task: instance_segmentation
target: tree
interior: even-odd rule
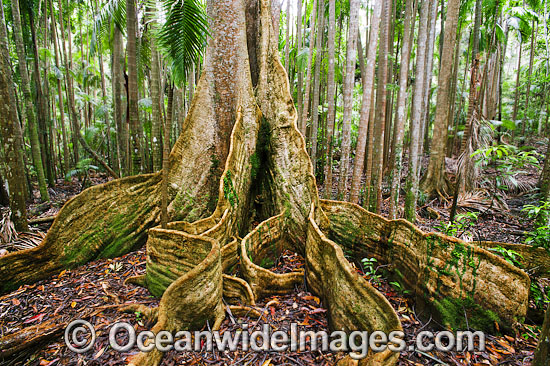
[[[371,109],[371,102],[374,86],[374,78],[375,64],[377,52],[378,40],[378,30],[380,25],[382,4],[382,1],[376,1],[374,9],[371,17],[370,28],[370,34],[367,52],[367,59],[364,76],[362,72],[363,84],[363,92],[362,99],[356,151],[354,165],[350,195],[350,202],[355,203],[359,202],[360,189],[365,157],[365,150],[367,143],[367,135],[369,123],[369,116]],[[367,182],[367,190],[371,182]]]
[[[348,173],[351,148],[351,125],[353,101],[353,93],[355,78],[356,50],[356,46],[358,30],[358,18],[359,2],[356,0],[350,0],[350,14],[348,35],[347,42],[347,50],[345,76],[343,89],[344,101],[344,108],[342,124],[342,138],[339,179],[338,188],[338,195],[340,199],[346,200],[348,183]]]
[[[418,172],[419,146],[422,114],[423,112],[422,108],[424,88],[426,60],[426,53],[428,37],[428,22],[430,5],[432,0],[422,0],[422,4],[420,8],[420,15],[417,45],[415,79],[413,101],[411,108],[410,139],[408,172],[405,189],[406,193],[405,202],[405,218],[414,223],[416,216],[416,204],[418,192]]]
[[[445,191],[446,184],[445,177],[445,162],[448,126],[449,113],[451,109],[450,88],[452,80],[452,66],[454,62],[453,58],[454,54],[460,4],[460,0],[449,0],[447,8],[446,24],[441,59],[441,67],[439,76],[436,109],[434,123],[434,130],[430,153],[430,160],[428,169],[421,185],[421,189],[429,195],[437,191],[440,195]]]
[[[12,76],[9,53],[7,32],[3,6],[1,6],[0,11],[2,22],[0,29],[0,136],[2,140],[5,162],[5,171],[7,182],[8,182],[10,206],[12,213],[11,217],[17,231],[27,231],[28,229],[25,199],[25,176],[22,153],[21,154],[22,136],[18,118]]]
[[[313,165],[314,173],[315,175],[317,168],[317,160],[318,132],[319,124],[318,126],[319,115],[318,108],[319,104],[321,79],[320,78],[320,74],[322,54],[322,49],[324,30],[325,6],[323,2],[319,2],[318,23],[316,41],[316,51],[315,62],[314,81],[315,79],[312,106],[311,142],[311,154],[310,154]]]
[[[388,79],[388,55],[389,37],[391,17],[391,0],[385,0],[383,9],[382,24],[380,31],[380,44],[379,57],[378,76],[375,118],[372,122],[376,124],[375,127],[374,139],[372,140],[373,146],[372,174],[369,188],[369,211],[380,213],[380,205],[382,198],[382,185],[383,163],[384,141],[384,136],[386,117],[386,105],[387,99],[386,86]]]
[[[393,167],[390,176],[391,196],[389,210],[389,219],[396,219],[398,215],[399,199],[401,180],[402,164],[403,142],[406,118],[406,107],[408,92],[409,65],[414,33],[414,27],[415,17],[412,16],[416,13],[416,6],[413,7],[414,0],[406,0],[405,13],[403,43],[403,47],[401,53],[401,58],[399,76],[399,88],[397,100],[396,125],[393,145],[395,148],[392,152],[394,163],[389,165]]]
[[[284,293],[306,279],[308,286],[327,306],[331,327],[335,329],[389,332],[402,329],[398,316],[384,296],[363,279],[345,256],[341,245],[355,257],[368,248],[380,252],[385,261],[392,262],[402,274],[405,285],[413,291],[425,294],[437,310],[443,299],[460,300],[465,289],[483,308],[490,309],[511,325],[526,314],[530,280],[526,273],[480,248],[436,234],[427,234],[401,221],[389,221],[350,203],[319,200],[312,165],[296,123],[298,115],[289,92],[288,80],[279,59],[270,14],[269,1],[247,3],[260,13],[259,25],[255,16],[246,17],[244,3],[228,0],[211,2],[208,9],[212,32],[203,72],[183,131],[170,154],[170,167],[166,184],[169,200],[170,221],[165,229],[153,226],[159,222],[160,173],[125,178],[89,188],[68,202],[59,213],[46,238],[39,247],[0,258],[0,291],[4,292],[95,258],[118,255],[147,240],[148,261],[146,274],[131,281],[147,286],[154,295],[162,297],[158,309],[150,309],[135,303],[124,310],[140,311],[155,322],[152,332],[201,329],[206,323],[214,330],[219,329],[226,307],[223,296],[234,303],[254,304],[260,297]],[[225,128],[226,113],[218,113],[220,95],[226,98],[224,105],[234,116],[223,172],[218,177],[218,195],[214,211],[193,213],[205,200],[206,186],[213,164],[205,152],[219,144],[219,129]],[[261,247],[283,242],[304,256],[308,270],[276,275],[254,263],[262,259]],[[426,263],[432,261],[449,262],[458,248],[469,251],[481,270],[464,265],[462,278],[444,277],[448,286],[432,286],[442,280],[440,271],[430,271]],[[365,363],[393,366],[400,354],[389,350],[368,354]],[[129,362],[134,365],[158,365],[163,353],[154,350],[135,355]],[[436,241],[449,251],[434,251],[427,262],[425,248]],[[242,278],[233,277],[229,269],[237,264],[242,269]],[[444,313],[458,319],[464,310],[461,306],[455,313],[446,308]],[[247,305],[228,307],[232,312],[249,310]],[[221,90],[227,80],[232,80],[229,89]],[[251,226],[256,219],[262,223],[256,227]],[[249,51],[257,53],[252,62]],[[383,253],[390,243],[391,253]],[[348,357],[343,362],[354,362]]]
[[[25,110],[28,126],[33,163],[37,175],[40,194],[42,201],[49,201],[49,196],[44,172],[44,168],[41,156],[40,145],[36,123],[36,119],[33,106],[32,97],[27,69],[26,54],[23,41],[23,36],[19,4],[19,0],[12,0],[11,4],[14,28],[14,35],[18,59],[19,73],[21,80],[21,86],[24,98]]]
[[[327,115],[327,125],[326,142],[327,148],[325,170],[325,190],[324,194],[325,198],[332,198],[333,173],[332,170],[334,141],[333,143],[335,120],[335,93],[336,91],[335,76],[335,0],[329,0],[329,10],[328,37],[327,41],[328,45],[328,70],[327,93],[328,108]]]
[[[301,132],[304,137],[307,136],[306,132],[307,128],[307,124],[309,112],[309,104],[311,87],[313,52],[314,50],[313,45],[316,33],[315,30],[314,23],[318,23],[316,18],[317,4],[317,0],[313,0],[313,6],[312,13],[310,19],[310,36],[309,45],[308,60],[306,74],[305,96],[301,119],[302,123],[300,127]],[[320,34],[316,36],[319,38]]]
[[[539,338],[539,342],[535,351],[532,366],[545,366],[549,364],[550,360],[550,306],[547,307],[541,332]]]
[[[143,170],[141,139],[141,131],[138,112],[138,97],[137,42],[137,21],[136,0],[126,0],[127,30],[127,46],[128,82],[128,111],[129,115],[131,162],[131,172],[134,174],[140,174]]]

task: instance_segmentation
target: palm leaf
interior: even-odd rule
[[[108,0],[102,8],[100,9],[95,18],[91,43],[90,56],[96,55],[95,54],[100,41],[106,37],[107,32],[110,31],[111,22],[124,34],[126,27],[126,0]]]
[[[185,76],[192,66],[200,58],[206,45],[208,34],[208,22],[206,12],[202,3],[198,0],[161,0],[162,7],[166,15],[166,20],[158,32],[158,41],[159,49],[170,65],[172,72],[172,77],[175,82],[181,82],[185,80]]]

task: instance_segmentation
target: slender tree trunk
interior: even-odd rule
[[[378,70],[378,81],[377,85],[375,118],[373,122],[375,125],[375,132],[373,138],[373,150],[372,173],[369,192],[369,210],[373,212],[379,213],[382,196],[382,179],[383,163],[384,137],[386,117],[386,105],[387,101],[386,92],[386,87],[388,76],[388,56],[389,36],[391,17],[391,0],[385,0],[380,31],[380,40]]]
[[[429,129],[430,113],[431,90],[433,71],[433,65],[435,42],[435,36],[437,20],[437,0],[434,0],[431,5],[430,10],[429,32],[428,37],[428,49],[426,55],[426,75],[424,81],[425,84],[424,89],[423,105],[422,106],[423,113],[421,125],[421,138],[419,141],[419,159],[422,157],[427,146],[427,138]],[[420,175],[420,171],[416,174]],[[420,169],[420,164],[418,166]]]
[[[311,144],[311,158],[313,165],[314,175],[317,169],[317,151],[318,141],[317,143],[318,135],[318,124],[319,114],[318,110],[320,94],[320,86],[321,82],[320,77],[320,69],[322,57],[322,50],[324,30],[324,2],[319,2],[318,23],[316,42],[315,71],[314,80],[315,78],[314,86],[312,106]]]
[[[513,108],[512,119],[514,122],[517,120],[517,116],[519,101],[520,78],[521,70],[521,63],[522,47],[522,43],[520,40],[520,45],[518,55],[518,59],[516,77],[515,91],[514,102]]]
[[[530,49],[530,56],[528,73],[527,84],[525,105],[523,122],[522,131],[522,135],[525,136],[526,128],[528,121],[526,117],[529,110],[530,94],[532,73],[533,69],[534,58],[535,48],[535,42],[538,31],[538,27],[535,31],[535,18],[532,21],[532,29]]]
[[[333,174],[332,170],[333,148],[334,143],[333,141],[335,121],[335,93],[336,89],[335,80],[335,0],[329,0],[329,10],[328,45],[328,70],[327,93],[328,108],[327,115],[327,127],[326,144],[327,148],[325,172],[325,198],[332,198],[332,182]]]
[[[290,35],[290,0],[286,0],[287,5],[286,10],[286,22],[285,43],[285,67],[287,74],[288,76],[289,74],[289,67],[290,63],[289,60],[290,44],[291,40]]]
[[[173,104],[174,88],[170,81],[169,83],[168,88],[168,95],[166,116],[164,126],[163,150],[162,169],[162,173],[163,177],[161,189],[162,189],[161,206],[161,222],[162,228],[166,228],[169,220],[167,206],[168,208],[168,183],[170,167],[170,162],[169,158],[170,154],[170,135],[173,113]]]
[[[309,48],[308,61],[306,75],[306,82],[305,91],[304,106],[303,106],[300,130],[305,139],[306,135],[308,116],[309,108],[309,104],[311,85],[313,53],[313,43],[315,34],[315,30],[314,23],[316,22],[317,0],[313,0],[313,9],[310,20],[310,41]]]
[[[403,142],[406,118],[406,112],[408,92],[408,84],[410,57],[414,32],[414,24],[415,20],[416,6],[413,6],[414,0],[407,0],[405,6],[404,32],[403,39],[403,44],[401,52],[399,80],[399,88],[397,102],[397,110],[395,123],[394,144],[395,149],[391,151],[394,160],[390,176],[390,187],[391,196],[389,210],[389,215],[390,219],[396,219],[398,214],[402,166]]]
[[[441,68],[439,76],[437,98],[434,125],[434,132],[430,154],[430,161],[425,179],[422,182],[421,187],[426,193],[430,194],[436,192],[441,194],[440,190],[445,188],[445,160],[449,113],[451,109],[450,88],[452,81],[452,66],[454,62],[453,58],[455,51],[456,36],[460,4],[460,0],[449,0],[447,9],[446,26],[446,30],[444,38]]]
[[[131,171],[133,175],[137,175],[143,172],[142,152],[141,139],[138,110],[138,91],[137,58],[137,25],[136,0],[126,0],[127,34],[127,54],[128,76],[128,106],[130,133],[131,156],[132,162],[132,167]]]
[[[60,115],[60,124],[62,132],[63,141],[64,163],[65,173],[68,173],[70,169],[69,160],[70,162],[69,154],[69,150],[67,138],[67,134],[65,126],[65,118],[63,100],[62,80],[59,78],[57,78],[58,103]],[[55,19],[54,15],[53,10],[52,0],[48,0],[51,15],[52,37],[54,49],[56,67],[60,70],[61,69],[58,43]]]
[[[420,16],[417,46],[415,78],[413,101],[411,109],[410,141],[409,148],[409,157],[408,172],[406,184],[405,213],[405,218],[411,222],[415,222],[416,212],[416,204],[418,192],[418,168],[419,146],[421,127],[421,121],[423,112],[422,107],[423,98],[426,61],[426,55],[428,36],[428,22],[430,5],[432,0],[423,0],[420,10]]]
[[[482,0],[476,0],[476,6],[474,22],[474,28],[472,34],[472,48],[471,71],[468,108],[466,119],[466,124],[463,137],[462,139],[460,152],[462,152],[465,148],[470,136],[471,122],[474,112],[477,108],[478,102],[476,97],[479,63],[479,42],[480,34],[481,14]]]
[[[297,67],[298,77],[297,86],[297,108],[298,116],[297,125],[300,130],[302,129],[302,123],[305,123],[302,118],[303,106],[303,72],[301,67]],[[302,0],[297,0],[297,44],[296,49],[297,55],[302,48]]]
[[[282,0],[272,0],[271,3],[272,17],[273,25],[276,36],[277,42],[279,41],[280,25],[280,19],[282,4]]]
[[[363,83],[363,91],[361,108],[356,151],[352,180],[350,195],[350,201],[354,203],[358,203],[360,194],[361,182],[361,177],[363,172],[369,125],[369,116],[372,105],[371,105],[374,83],[374,76],[378,42],[378,33],[381,19],[382,1],[377,1],[371,16],[370,27],[370,33],[369,42],[367,48],[367,58],[364,73],[362,73]],[[366,189],[370,187],[370,182],[366,182]],[[361,41],[358,38],[358,46]]]
[[[40,145],[36,123],[36,119],[33,106],[29,79],[27,70],[26,53],[24,48],[22,28],[19,5],[19,0],[11,0],[14,34],[18,59],[19,72],[21,81],[21,86],[24,101],[30,140],[32,160],[37,174],[39,190],[42,201],[49,201],[48,189],[45,177],[43,164],[41,156]]]
[[[162,116],[161,105],[163,105],[163,98],[161,98],[160,79],[160,56],[156,46],[156,42],[153,36],[149,36],[149,40],[151,49],[150,89],[150,94],[152,102],[152,122],[151,126],[152,148],[152,154],[153,172],[156,172],[162,168],[162,151],[163,147],[161,135]],[[149,19],[150,29],[153,31],[156,23],[154,19]],[[149,13],[153,11],[153,9],[149,9]]]
[[[13,83],[8,45],[8,39],[3,7],[1,5],[0,12],[2,22],[0,26],[0,136],[2,139],[5,163],[5,172],[9,189],[10,207],[12,212],[11,216],[16,230],[21,231],[27,231],[28,227],[25,200],[25,171],[21,149],[22,135],[18,119],[15,96],[15,91],[13,88]]]
[[[532,366],[546,366],[550,364],[550,305],[548,305],[546,310],[543,324],[541,332],[539,338],[539,342],[535,351]]]
[[[43,85],[40,74],[39,62],[38,43],[34,19],[34,15],[33,11],[28,9],[28,14],[32,39],[33,63],[35,82],[36,99],[38,107],[37,122],[38,120],[38,130],[40,145],[41,156],[43,164],[45,167],[49,166],[49,160],[47,152],[48,141],[47,128],[48,122],[47,118],[48,114],[47,100],[43,91],[43,88],[47,90],[48,80],[45,76]],[[56,182],[50,182],[50,184],[54,184]],[[45,1],[45,7],[48,5]]]
[[[347,44],[346,73],[344,83],[344,108],[342,126],[342,152],[340,160],[340,175],[338,187],[338,195],[341,199],[346,200],[347,192],[348,171],[349,165],[351,145],[351,126],[353,102],[353,93],[355,77],[356,52],[356,41],[358,30],[358,20],[359,0],[350,0],[350,14]]]
[[[65,34],[62,11],[63,7],[61,0],[59,2],[60,24],[61,28],[62,50],[65,61],[66,75],[65,77],[66,81],[67,97],[72,131],[73,151],[74,163],[77,164],[80,159],[79,156],[78,143],[80,132],[80,113],[77,112],[76,107],[72,74],[70,72],[73,66],[72,59],[72,43],[71,20],[70,15],[68,18],[68,22],[67,43],[65,40]],[[85,126],[89,124],[86,111],[86,104],[85,102],[82,115],[85,117]],[[65,47],[66,42],[67,44],[67,50]],[[82,49],[80,54],[83,54]]]
[[[122,31],[115,25],[113,35],[113,50],[112,85],[114,112],[114,117],[117,133],[117,149],[118,163],[117,165],[120,176],[122,176],[126,166],[126,162],[128,158],[126,154],[128,140],[125,129],[123,115],[122,97],[123,85],[123,67],[124,61],[122,39]]]

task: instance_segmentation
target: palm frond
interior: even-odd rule
[[[110,30],[110,26],[112,23],[124,34],[126,27],[126,0],[108,0],[102,8],[100,9],[95,18],[92,36],[90,54],[92,57],[97,51],[97,46]]]
[[[482,166],[477,164],[472,156],[476,150],[484,148],[490,145],[492,140],[492,129],[488,121],[477,117],[477,113],[475,110],[469,123],[470,129],[470,135],[464,150],[458,158],[458,171],[461,181],[461,192],[468,192],[479,186],[479,178]]]
[[[476,190],[469,192],[459,194],[457,201],[457,207],[467,210],[472,210],[481,212],[485,213],[495,213],[507,211],[509,210],[509,208],[505,201],[499,196],[491,197],[490,193],[486,190],[482,189],[476,189]]]
[[[161,0],[162,6],[166,16],[166,20],[158,32],[158,41],[159,49],[168,62],[173,73],[172,75],[174,82],[179,83],[183,81],[187,72],[202,54],[206,46],[207,38],[209,36],[207,15],[203,4],[198,0]]]

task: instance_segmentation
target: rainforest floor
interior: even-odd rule
[[[112,324],[122,321],[129,322],[138,331],[150,329],[154,325],[137,313],[126,313],[119,311],[124,305],[134,303],[157,307],[159,300],[153,297],[148,290],[125,282],[127,278],[145,273],[145,248],[118,258],[95,261],[32,285],[26,285],[13,292],[0,297],[0,336],[7,335],[26,327],[53,320],[62,325],[79,318],[87,319],[95,326],[97,337],[94,349],[82,354],[75,354],[67,348],[63,339],[64,326],[60,327],[52,338],[8,360],[0,360],[1,365],[125,365],[128,357],[137,352],[137,348],[121,354],[109,347],[108,334]],[[544,309],[537,308],[532,300],[526,324],[519,325],[515,334],[496,334],[487,336],[486,350],[482,352],[402,352],[397,365],[529,365],[535,348],[540,328],[539,319]],[[289,294],[264,298],[254,307],[263,317],[238,316],[227,313],[220,332],[238,332],[246,322],[251,329],[261,330],[265,323],[273,330],[288,330],[291,323],[298,323],[300,329],[316,331],[328,330],[326,311],[322,302],[302,285]],[[246,352],[241,350],[226,352],[167,352],[162,365],[333,365],[344,355],[307,349],[301,352]],[[51,224],[39,220],[55,216],[64,203],[83,189],[79,180],[75,176],[69,181],[59,180],[54,188],[50,188],[51,203],[40,204],[37,192],[28,203],[29,219],[39,221],[32,226],[31,233],[16,233],[10,225],[7,209],[0,211],[0,255],[39,244]],[[469,236],[473,241],[480,240],[520,243],[524,241],[524,232],[531,229],[532,223],[521,210],[525,204],[537,202],[533,190],[517,190],[506,193],[507,211],[479,215],[475,223],[459,234]],[[353,265],[359,273],[387,298],[398,314],[406,335],[407,345],[413,344],[417,334],[424,330],[440,331],[442,326],[432,319],[421,319],[417,314],[414,299],[389,279],[383,265],[375,264],[373,270],[365,270],[358,257]],[[443,231],[443,225],[448,221],[450,203],[436,199],[423,202],[419,206],[416,224],[424,231]],[[299,255],[285,250],[270,269],[278,273],[284,273],[304,267],[304,261]],[[518,177],[527,187],[536,182],[538,171],[528,169]],[[109,181],[106,175],[91,173],[88,182],[94,185]],[[388,192],[384,192],[381,214],[386,216],[388,207]],[[544,294],[546,287],[546,279],[538,279],[538,286]]]

